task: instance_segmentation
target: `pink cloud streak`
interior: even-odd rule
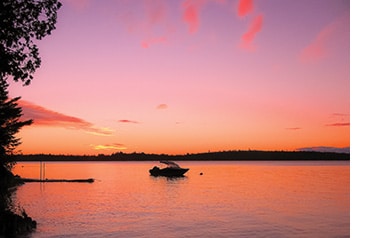
[[[197,31],[200,24],[199,12],[200,12],[204,5],[208,4],[210,2],[221,3],[225,1],[217,0],[185,0],[182,5],[183,9],[183,21],[188,25],[189,33],[194,33]]]
[[[258,15],[250,24],[248,31],[244,33],[241,39],[241,48],[247,49],[249,50],[253,50],[255,49],[252,43],[257,33],[258,33],[261,31],[263,24],[263,15]]]
[[[126,28],[127,32],[140,38],[140,46],[145,49],[149,48],[153,45],[167,42],[167,39],[171,31],[171,27],[172,23],[168,21],[167,6],[166,2],[161,0],[142,0],[141,3],[142,9],[141,7],[142,12],[138,13],[133,12],[129,11],[125,11],[120,15],[121,22]]]
[[[350,123],[348,122],[344,122],[342,123],[341,122],[337,123],[328,124],[325,126],[339,127],[346,126],[350,126]]]
[[[254,8],[252,0],[240,0],[238,6],[237,13],[239,17],[243,17],[250,13],[253,9]]]
[[[286,128],[286,130],[300,130],[303,128],[297,127],[289,127],[291,128]]]
[[[168,107],[168,105],[166,104],[160,104],[157,106],[157,109],[163,110],[161,109],[167,109]]]
[[[328,29],[321,31],[313,41],[313,42],[303,49],[301,53],[300,58],[302,61],[311,61],[318,60],[324,58],[327,54],[327,50],[325,46],[327,40],[327,36],[328,38],[330,33],[329,33]]]
[[[165,43],[167,41],[166,37],[162,37],[164,36],[160,37],[155,37],[149,38],[145,40],[143,40],[141,44],[143,48],[149,48],[151,45],[159,43]]]
[[[126,150],[127,148],[124,144],[118,143],[111,143],[113,144],[97,145],[90,145],[96,150]]]
[[[310,44],[307,45],[301,52],[299,56],[300,60],[304,62],[308,62],[320,60],[329,56],[331,52],[331,47],[336,44],[336,39],[345,37],[345,31],[344,27],[347,25],[346,21],[348,17],[344,15],[324,27],[315,37]]]
[[[119,120],[119,122],[124,123],[132,123],[137,124],[140,122],[132,120],[122,119],[123,120]]]
[[[70,129],[78,129],[83,130],[89,133],[97,135],[105,135],[107,136],[112,134],[112,130],[105,128],[97,128],[91,123],[79,118],[67,115],[54,111],[24,100],[20,100],[18,104],[22,107],[23,115],[22,117],[28,119],[33,119],[33,125],[38,126],[45,126],[62,127]]]
[[[165,19],[166,15],[166,6],[164,1],[159,1],[153,0],[151,1],[145,1],[144,4],[146,10],[146,14],[149,22],[151,23],[149,24],[156,24],[163,21]]]
[[[188,0],[184,2],[183,5],[184,10],[183,17],[184,23],[185,21],[188,26],[189,30],[190,33],[194,33],[197,31],[199,24],[199,20],[198,11],[199,5],[197,1]]]

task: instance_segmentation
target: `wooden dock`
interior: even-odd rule
[[[38,182],[42,183],[51,182],[67,182],[84,183],[93,183],[95,180],[93,178],[85,179],[39,179],[25,178],[21,178],[20,180],[25,183],[30,182]]]
[[[47,183],[60,183],[64,182],[73,183],[93,183],[95,180],[93,178],[83,179],[50,179],[46,178],[46,163],[42,161],[40,161],[40,177],[39,179],[29,178],[22,178],[18,176],[17,176],[20,181],[24,183],[32,182]]]

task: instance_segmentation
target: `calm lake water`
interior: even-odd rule
[[[46,178],[63,178],[67,179],[86,178],[96,178],[95,183],[28,183],[19,187],[14,196],[16,203],[23,207],[29,215],[38,222],[37,230],[30,237],[289,237],[350,237],[350,161],[332,162],[259,162],[255,161],[237,162],[230,161],[214,162],[196,162],[186,161],[179,164],[190,169],[183,178],[172,179],[150,176],[148,172],[158,162],[46,162]],[[17,164],[13,172],[23,177],[39,178],[39,162],[23,162]]]

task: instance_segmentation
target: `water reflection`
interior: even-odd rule
[[[184,175],[182,176],[171,176],[173,177],[167,176],[156,176],[150,175],[150,178],[155,181],[165,181],[173,183],[178,183],[180,181],[184,181],[182,180],[188,179],[188,177]]]
[[[110,236],[115,237],[198,237],[307,237],[344,237],[349,235],[349,201],[350,195],[349,182],[349,164],[316,164],[288,163],[280,164],[249,162],[185,162],[190,171],[186,176],[172,178],[159,176],[155,178],[149,174],[150,162],[116,162],[72,163],[46,164],[46,176],[53,178],[63,178],[92,177],[96,179],[92,184],[59,183],[49,184],[32,183],[21,186],[16,193],[17,199],[31,217],[38,221],[38,228],[35,237],[67,236],[76,237]],[[38,167],[34,168],[28,163],[24,167],[15,169],[20,175],[30,177],[29,167],[38,177]]]

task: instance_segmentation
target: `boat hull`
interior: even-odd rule
[[[190,169],[186,168],[165,168],[161,169],[157,167],[153,167],[155,168],[149,170],[150,174],[153,176],[158,176],[175,177],[179,177],[184,176],[184,174]]]

